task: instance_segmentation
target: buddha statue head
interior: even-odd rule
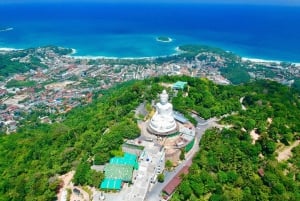
[[[167,103],[168,103],[168,97],[169,97],[166,91],[167,90],[163,90],[163,91],[160,95],[160,103],[163,105]]]

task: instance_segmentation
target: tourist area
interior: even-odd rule
[[[104,178],[97,189],[93,189],[91,198],[95,201],[101,200],[114,201],[139,201],[146,200],[150,201],[167,200],[174,192],[177,186],[180,184],[183,174],[187,174],[189,168],[192,163],[192,158],[199,147],[199,141],[207,125],[203,124],[203,129],[196,128],[183,114],[173,110],[173,106],[170,99],[168,91],[175,94],[187,87],[187,82],[179,81],[173,84],[169,84],[158,96],[157,100],[152,100],[152,108],[151,112],[147,112],[145,104],[141,103],[135,112],[137,116],[142,115],[146,117],[142,120],[138,120],[138,125],[141,131],[140,135],[137,139],[127,140],[122,146],[122,155],[110,158],[109,162],[104,165],[94,165],[90,168],[94,170],[104,172]],[[66,188],[73,189],[71,193],[73,199],[85,200],[85,190],[78,186],[74,186],[69,179],[70,186],[66,186],[62,188],[60,196],[61,201],[67,200],[67,196]]]
[[[106,164],[103,170],[105,174],[105,178],[99,186],[101,192],[94,194],[94,200],[129,201],[153,200],[162,199],[158,197],[163,194],[167,197],[173,193],[180,182],[179,175],[184,172],[186,173],[191,162],[186,163],[185,158],[193,147],[195,142],[195,127],[181,114],[173,110],[172,103],[169,102],[169,95],[165,89],[159,95],[159,101],[153,105],[153,110],[144,121],[139,121],[139,126],[141,130],[141,136],[134,140],[130,140],[123,144],[122,149],[124,156],[111,158],[109,163]],[[180,167],[178,174],[174,174],[168,183],[164,181],[163,186],[159,183],[160,177],[165,177],[164,172],[166,168],[172,169],[183,163],[184,160],[186,165]],[[184,88],[187,83],[183,82],[179,82],[172,85],[173,90],[179,90]],[[160,185],[161,192],[154,193],[156,185]],[[166,167],[166,161],[171,164],[171,167]]]

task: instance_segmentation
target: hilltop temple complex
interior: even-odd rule
[[[173,111],[173,105],[169,101],[169,94],[164,89],[160,95],[159,94],[160,100],[154,106],[155,112],[151,118],[146,124],[147,129],[146,130],[147,133],[146,136],[151,139],[155,139],[158,144],[163,147],[165,151],[165,155],[166,159],[172,161],[175,166],[180,160],[180,154],[183,152],[187,154],[194,145],[195,137],[195,128],[182,114]]]
[[[148,192],[156,183],[158,180],[158,175],[163,174],[165,167],[167,161],[171,162],[171,165],[176,166],[182,162],[193,147],[195,143],[195,127],[181,114],[173,110],[173,106],[169,101],[169,96],[166,90],[163,90],[159,97],[159,101],[154,105],[152,113],[154,115],[145,121],[139,121],[139,125],[141,129],[141,136],[133,140],[126,141],[122,146],[122,151],[124,152],[124,156],[111,158],[109,163],[105,164],[104,171],[105,178],[100,185],[101,190],[108,191],[112,190],[116,191],[120,191],[120,194],[106,194],[110,200],[136,201],[145,200]],[[144,107],[144,104],[140,104]],[[124,187],[124,190],[120,190]]]

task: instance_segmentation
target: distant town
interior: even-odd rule
[[[178,54],[167,57],[131,59],[105,58],[89,57],[76,57],[71,54],[61,53],[66,51],[64,48],[57,48],[61,51],[54,51],[54,47],[46,47],[34,48],[29,51],[22,50],[12,51],[0,50],[0,56],[3,57],[10,54],[10,61],[26,66],[34,61],[36,65],[25,72],[21,73],[12,73],[8,76],[0,74],[0,128],[3,133],[9,134],[15,132],[18,127],[26,123],[26,116],[36,112],[41,123],[50,123],[63,120],[60,114],[66,113],[75,107],[91,102],[94,94],[102,90],[107,89],[119,83],[135,79],[139,80],[151,77],[166,75],[184,75],[196,77],[206,78],[216,83],[225,85],[233,83],[237,84],[236,78],[245,77],[245,81],[259,79],[270,79],[291,86],[296,80],[300,78],[300,65],[284,62],[265,61],[255,60],[243,59],[228,52],[212,49],[200,46],[192,47],[188,47],[178,48]],[[247,73],[242,76],[231,71],[236,67]],[[17,57],[11,57],[12,52],[18,52]]]

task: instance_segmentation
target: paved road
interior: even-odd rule
[[[146,197],[146,201],[158,201],[162,199],[160,195],[163,189],[176,175],[188,162],[188,161],[192,159],[197,152],[199,151],[200,147],[199,148],[199,143],[205,131],[209,128],[216,126],[216,118],[212,118],[207,120],[206,121],[197,117],[198,118],[194,118],[199,122],[196,128],[196,133],[195,142],[194,146],[190,152],[186,155],[186,159],[171,172],[166,172],[165,175],[165,179],[164,183],[158,183],[153,186],[151,190],[147,193]]]

